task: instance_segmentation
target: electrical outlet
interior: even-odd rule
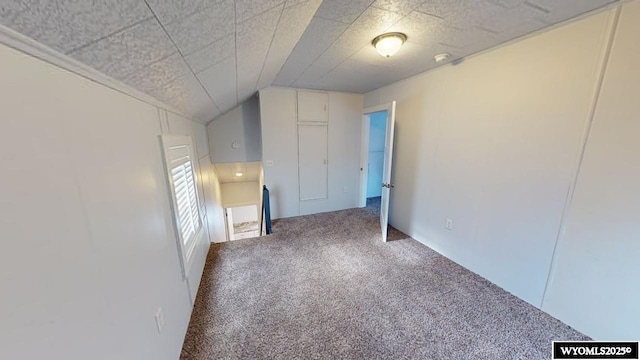
[[[157,327],[159,333],[161,333],[163,329],[165,320],[164,321],[164,316],[163,311],[161,307],[159,307],[155,314],[155,319]]]
[[[445,224],[445,228],[449,230],[453,230],[453,220],[448,218],[447,217]]]
[[[266,160],[266,166],[269,167],[273,166],[273,160]]]
[[[349,191],[349,189],[346,185],[343,189],[344,194],[345,193],[348,193]]]

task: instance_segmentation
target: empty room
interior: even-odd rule
[[[640,321],[640,0],[0,0],[0,305],[0,359],[23,360],[380,359],[639,359]]]

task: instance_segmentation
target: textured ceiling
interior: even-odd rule
[[[140,90],[205,122],[210,121],[248,98],[257,90],[272,84],[329,90],[365,92],[435,67],[433,56],[442,52],[450,52],[452,61],[608,4],[616,0],[257,0],[0,0],[0,23]],[[382,58],[370,44],[372,38],[386,31],[400,31],[408,34],[408,41],[394,57]]]
[[[616,0],[374,0],[324,0],[311,22],[275,80],[276,85],[328,90],[337,90],[353,92],[366,92],[398,80],[426,71],[439,65],[432,58],[437,54],[446,52],[451,54],[449,61],[453,61],[611,3]],[[396,55],[390,58],[382,58],[371,45],[371,40],[378,35],[390,31],[404,32],[408,37],[407,42]]]
[[[80,61],[108,75],[206,122],[233,108],[239,103],[249,98],[257,89],[270,85],[323,0],[34,0],[0,0],[0,23]]]

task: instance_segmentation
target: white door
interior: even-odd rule
[[[298,125],[299,147],[299,198],[301,201],[322,199],[326,199],[328,194],[328,129],[327,125]]]
[[[394,186],[391,182],[391,176],[392,162],[394,133],[395,119],[396,101],[392,101],[390,108],[387,112],[387,117],[385,141],[384,156],[382,180],[381,209],[380,207],[380,220],[383,242],[387,241],[389,210],[389,205],[392,187]]]

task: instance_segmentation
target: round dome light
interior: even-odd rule
[[[407,37],[404,33],[393,32],[380,35],[373,39],[372,43],[380,55],[386,57],[390,57],[394,55],[401,47],[407,39]]]

